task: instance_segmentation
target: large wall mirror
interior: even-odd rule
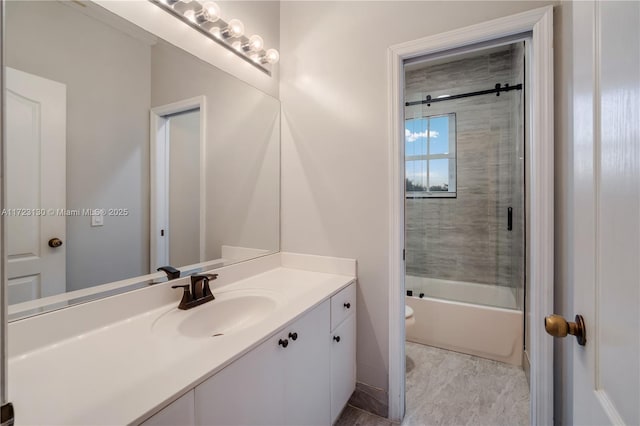
[[[6,28],[4,42],[6,58],[5,124],[6,175],[5,210],[9,313],[12,319],[163,281],[156,268],[169,264],[187,274],[279,251],[280,101],[91,2],[66,1],[6,1]]]

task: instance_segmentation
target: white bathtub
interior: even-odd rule
[[[472,283],[467,283],[410,276],[406,276],[406,289],[414,289],[414,296],[406,298],[406,302],[414,311],[415,324],[406,329],[406,340],[482,357],[519,366],[522,364],[523,340],[523,316],[520,310],[515,309],[518,305],[512,288]],[[423,291],[426,295],[423,299],[417,296]],[[485,306],[497,305],[505,307]]]

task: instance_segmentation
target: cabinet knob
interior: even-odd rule
[[[345,302],[343,306],[347,309],[350,309],[351,305],[349,302]]]
[[[290,332],[288,336],[290,339],[294,341],[297,340],[298,336],[297,332]]]
[[[278,343],[280,345],[284,348],[286,348],[287,347],[289,342],[288,341],[287,339],[280,339]]]
[[[333,336],[333,340],[339,343],[341,339],[340,340],[340,336]]]

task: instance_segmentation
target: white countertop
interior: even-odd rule
[[[190,338],[177,334],[170,336],[151,332],[152,323],[162,314],[177,309],[178,294],[173,302],[30,351],[9,358],[9,399],[15,406],[17,425],[36,424],[81,424],[86,425],[139,423],[212,375],[266,339],[279,329],[353,282],[354,276],[279,267],[213,289],[214,295],[233,289],[258,289],[269,291],[278,301],[278,307],[262,321],[239,332],[209,339]]]

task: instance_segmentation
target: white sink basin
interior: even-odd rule
[[[208,338],[228,335],[247,328],[261,321],[274,311],[278,304],[277,299],[272,295],[267,293],[248,290],[238,290],[215,294],[216,299],[194,308],[187,310],[180,310],[176,308],[164,313],[152,323],[152,332],[168,335],[179,335],[191,338]]]

